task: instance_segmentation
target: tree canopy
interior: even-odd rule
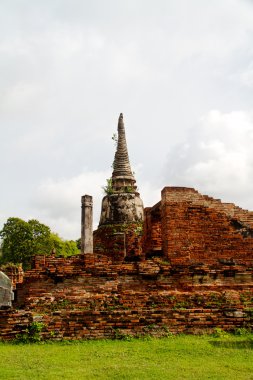
[[[27,222],[19,218],[12,217],[7,220],[0,232],[0,237],[2,238],[1,249],[2,256],[0,261],[4,263],[8,262],[17,263],[22,263],[25,269],[29,267],[32,255],[43,254],[48,255],[54,250],[57,255],[70,256],[80,253],[79,252],[76,242],[72,241],[73,240],[67,241],[62,239],[56,234],[52,232],[49,227],[34,219],[32,219]]]
[[[70,240],[64,240],[60,238],[58,234],[54,233],[51,233],[51,238],[50,236],[52,249],[54,249],[57,255],[61,255],[66,257],[69,256],[75,255],[79,253],[80,253],[79,248],[76,241]]]

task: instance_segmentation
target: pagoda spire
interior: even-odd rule
[[[112,178],[123,177],[130,179],[134,179],[130,164],[126,140],[124,123],[123,119],[123,115],[121,112],[118,121],[118,134],[117,147],[114,159],[113,165],[113,169]]]
[[[111,224],[139,222],[143,221],[143,203],[137,190],[136,181],[132,172],[129,159],[126,140],[123,118],[123,114],[121,113],[118,120],[118,137],[117,146],[114,158],[112,176],[108,182],[108,187],[106,187],[106,195],[102,201],[101,215],[100,220],[99,227],[106,224]]]

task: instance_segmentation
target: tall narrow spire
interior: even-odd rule
[[[103,199],[99,226],[107,224],[139,222],[143,220],[143,204],[137,189],[135,178],[131,170],[128,153],[123,118],[123,114],[121,113],[118,120],[118,138],[116,151],[113,164],[113,172],[110,181],[108,181],[108,185],[110,184],[106,190],[107,195]]]
[[[113,169],[112,178],[119,177],[125,177],[130,179],[134,179],[131,169],[128,153],[125,132],[123,117],[123,114],[121,113],[118,120],[118,135],[117,148],[114,159],[113,165]]]

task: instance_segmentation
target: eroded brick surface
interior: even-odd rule
[[[145,210],[145,218],[143,234],[140,225],[116,226],[104,226],[95,232],[94,245],[95,253],[66,258],[35,256],[33,269],[25,273],[23,283],[17,283],[16,308],[25,310],[0,310],[1,331],[0,336],[5,339],[9,339],[15,335],[12,331],[22,331],[26,323],[34,319],[42,321],[45,325],[43,332],[44,338],[63,339],[118,337],[125,334],[149,334],[160,336],[169,333],[211,331],[215,326],[227,330],[233,330],[239,327],[253,328],[253,214],[239,208],[232,204],[226,204],[200,194],[193,189],[179,188],[165,188],[162,193],[162,200],[154,206]]]

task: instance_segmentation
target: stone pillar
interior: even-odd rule
[[[6,274],[0,271],[0,309],[3,305],[4,307],[9,306],[11,306],[14,298],[14,294],[13,294],[11,281]]]
[[[93,202],[92,197],[93,196],[85,195],[81,197],[82,210],[81,219],[81,253],[92,253],[93,251]]]

